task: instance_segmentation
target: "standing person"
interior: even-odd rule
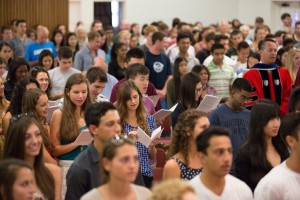
[[[42,90],[38,88],[34,88],[26,91],[22,100],[22,113],[24,114],[29,113],[41,124],[40,128],[41,135],[43,139],[43,147],[41,148],[44,148],[43,155],[44,161],[47,163],[51,163],[57,165],[57,161],[50,155],[52,148],[52,144],[50,140],[49,126],[46,122],[46,118],[48,117],[48,111],[49,107],[47,94]]]
[[[90,94],[88,86],[88,80],[84,78],[82,74],[74,74],[67,80],[64,92],[63,107],[54,111],[51,119],[50,126],[50,137],[53,144],[52,155],[59,159],[59,166],[61,166],[63,170],[63,197],[66,190],[65,183],[65,179],[67,172],[73,161],[79,154],[87,148],[87,146],[80,146],[75,144],[74,142],[80,133],[80,132],[88,128],[87,127],[84,118],[85,111],[91,103]]]
[[[13,59],[13,51],[11,47],[12,46],[8,44],[10,43],[2,42],[4,43],[0,43],[0,58],[1,58],[5,61],[8,66],[12,63]]]
[[[29,64],[28,64],[24,58],[19,58],[12,63],[12,65],[9,69],[8,73],[4,87],[4,93],[7,100],[10,100],[12,96],[13,91],[15,86],[19,81],[20,80],[28,75],[30,68]]]
[[[105,58],[105,52],[102,50],[98,48],[100,48],[101,40],[101,36],[98,32],[92,31],[88,34],[88,42],[87,46],[83,49],[76,53],[74,61],[74,68],[81,71],[87,71],[92,65],[93,67],[94,59],[95,57],[99,57]]]
[[[11,158],[15,158],[24,160],[28,165],[32,167],[34,174],[36,184],[36,188],[37,192],[35,197],[44,199],[53,200],[61,200],[61,170],[56,166],[52,164],[46,163],[45,165],[43,158],[43,154],[41,130],[40,124],[33,118],[26,116],[24,116],[19,119],[16,118],[17,121],[13,122],[10,128],[5,141],[3,156],[4,159]]]
[[[122,130],[126,135],[135,135],[138,127],[140,127],[146,133],[150,136],[153,131],[157,128],[155,120],[151,115],[146,114],[145,108],[142,99],[143,98],[141,93],[135,84],[131,81],[127,81],[122,84],[118,90],[117,97],[117,107],[120,114]],[[147,147],[140,142],[136,142],[137,147],[139,152],[139,159],[142,173],[145,185],[147,188],[151,188],[153,178],[153,174],[152,170],[150,166],[150,159],[156,158],[156,150],[155,145],[158,141],[158,137]]]
[[[73,32],[71,32],[67,34],[66,39],[66,46],[69,46],[71,49],[73,53],[73,62],[76,54],[79,50],[79,41],[77,35]]]
[[[270,99],[278,104],[283,115],[286,113],[288,100],[292,87],[293,81],[287,69],[282,68],[278,68],[274,62],[276,58],[277,46],[275,41],[271,39],[265,39],[259,43],[259,52],[261,56],[261,62],[255,65],[254,65],[252,69],[245,73],[243,77],[247,79],[251,84],[254,91],[251,97],[255,100],[252,102],[250,102],[249,106],[253,105],[256,100],[267,98],[265,99]]]
[[[39,67],[36,67],[30,71],[30,75],[35,78],[38,82],[41,89],[46,93],[48,98],[50,98],[52,86],[51,85],[50,78],[48,72],[45,68],[41,67],[37,66]]]
[[[258,52],[260,50],[258,44],[259,46],[259,42],[265,38],[266,34],[266,30],[264,25],[260,25],[255,28],[254,39],[253,43],[250,46],[251,50],[254,52]],[[274,42],[276,43],[275,40]]]
[[[229,86],[231,86],[233,82],[236,77],[236,73],[234,72],[233,67],[223,62],[225,51],[225,49],[223,45],[219,43],[215,43],[212,47],[211,51],[213,59],[207,66],[211,74],[209,84],[215,88],[217,92],[218,96],[222,97],[224,98],[229,97]]]
[[[93,189],[82,197],[81,200],[100,199],[119,199],[130,200],[135,199],[142,200],[146,200],[150,197],[151,193],[149,190],[143,187],[131,183],[135,180],[139,168],[138,149],[136,148],[135,143],[125,137],[119,136],[117,135],[110,139],[104,144],[103,151],[101,155],[101,160],[102,164],[100,167],[101,173],[101,177],[103,184],[99,187]]]
[[[42,51],[42,50],[47,49],[51,51],[55,59],[57,56],[57,52],[53,42],[49,41],[48,40],[49,35],[49,31],[47,27],[42,26],[37,29],[37,40],[34,42],[33,42],[27,46],[25,54],[25,58],[29,63],[30,66],[36,66],[38,63],[39,56]]]
[[[291,153],[290,157],[279,165],[275,167],[264,177],[260,181],[255,189],[254,194],[255,199],[273,200],[288,199],[297,199],[300,194],[299,187],[300,189],[300,156],[299,151],[300,125],[300,113],[292,113],[284,117],[280,128],[280,132],[285,140],[290,149]]]
[[[206,94],[216,96],[217,94],[216,89],[210,85],[208,83],[210,79],[210,73],[208,69],[205,65],[195,65],[191,71],[199,75],[200,77],[203,88],[201,95],[201,99],[202,97],[203,99]]]
[[[31,167],[24,161],[17,159],[8,159],[0,161],[0,189],[1,187],[0,195],[0,199],[6,200],[7,199],[16,200],[31,199],[29,200],[34,199],[34,193],[36,192],[36,188],[34,184],[34,175]],[[26,187],[24,187],[24,184],[26,184]]]
[[[57,67],[53,69],[48,71],[51,80],[52,86],[51,95],[50,99],[55,100],[63,97],[64,93],[64,89],[67,81],[70,76],[76,73],[80,73],[80,71],[72,67],[72,50],[68,47],[61,47],[58,52],[58,59],[59,67]]]
[[[154,85],[161,99],[164,99],[167,91],[167,85],[168,81],[172,78],[172,71],[171,67],[170,60],[163,52],[166,46],[166,39],[167,39],[165,34],[161,32],[155,32],[152,36],[152,45],[149,50],[146,54],[146,59],[145,64],[147,68],[148,68],[150,72],[149,79]]]
[[[285,67],[289,72],[293,81],[294,82],[295,82],[297,74],[299,70],[300,66],[300,50],[296,49],[290,49],[287,54],[286,63]]]
[[[233,158],[235,158],[236,154],[239,149],[246,141],[248,137],[248,129],[249,125],[250,111],[246,107],[247,103],[251,100],[252,87],[248,80],[241,78],[239,78],[234,81],[230,90],[230,98],[223,104],[219,106],[214,110],[213,110],[209,116],[209,120],[212,125],[216,126],[220,126],[228,128],[232,133],[230,137],[232,145],[232,150]],[[234,174],[234,164],[232,164],[231,174]]]
[[[233,30],[230,35],[230,37],[231,47],[227,50],[226,55],[227,56],[234,60],[237,60],[238,50],[238,44],[243,41],[243,36],[241,31],[237,30]]]
[[[25,52],[28,45],[32,42],[26,35],[27,22],[25,20],[21,19],[16,21],[16,35],[10,40],[10,44],[14,53],[14,57],[15,59],[26,56],[25,55]]]
[[[189,73],[188,73],[183,77],[180,89],[179,95],[179,99],[178,104],[174,111],[172,112],[171,116],[172,124],[172,128],[174,128],[176,124],[181,113],[188,109],[195,108],[199,105],[201,99],[201,95],[203,88],[200,78],[196,73],[191,72]]]
[[[235,160],[235,176],[243,181],[254,191],[255,188],[260,179],[266,175],[272,168],[278,165],[282,162],[289,156],[289,152],[280,134],[278,134],[279,129],[281,120],[280,119],[281,115],[280,110],[278,105],[270,100],[266,99],[257,101],[257,103],[253,105],[250,116],[249,127],[249,136],[248,140],[245,145],[241,147],[237,153]]]
[[[4,42],[10,43],[9,42],[13,37],[12,29],[8,26],[7,25],[3,25],[2,27],[1,25],[1,37],[0,44]]]
[[[5,61],[0,56],[0,77],[4,80],[6,80],[7,74],[7,70],[6,72],[7,66],[7,65]]]
[[[239,199],[248,200],[253,200],[253,195],[249,187],[243,182],[233,176],[228,174],[230,170],[232,162],[232,148],[230,140],[230,132],[228,129],[220,127],[212,127],[205,130],[198,136],[196,141],[197,147],[199,154],[200,159],[203,164],[203,172],[198,175],[191,180],[190,183],[196,190],[196,195],[198,200],[213,200],[222,199],[241,200]]]
[[[164,165],[163,179],[168,179],[179,178],[183,179],[190,180],[200,173],[202,169],[202,164],[199,159],[196,144],[196,139],[198,135],[202,133],[202,131],[209,127],[210,124],[206,114],[200,112],[193,109],[189,109],[181,114],[178,119],[178,121],[173,131],[172,138],[169,155],[172,156],[170,160],[166,162],[165,167]]]
[[[120,80],[124,78],[125,76],[125,72],[127,67],[126,58],[127,47],[125,43],[117,42],[113,44],[111,51],[111,60],[108,67],[108,73],[112,75],[117,79]]]
[[[158,28],[157,27],[153,25],[151,25],[147,26],[144,30],[144,34],[146,38],[144,39],[146,39],[146,43],[141,45],[142,46],[139,46],[140,50],[141,48],[146,55],[147,50],[148,52],[149,50],[149,49],[152,45],[152,37],[153,33],[158,31]]]
[[[40,53],[38,62],[38,66],[43,67],[47,70],[49,71],[50,70],[54,68],[54,59],[53,55],[50,50],[46,49],[44,50]]]
[[[55,47],[56,51],[58,51],[60,47],[64,46],[64,35],[61,31],[57,29],[57,30],[54,31],[52,35],[51,41],[52,41]]]
[[[188,71],[188,63],[186,59],[181,57],[179,57],[175,59],[173,70],[173,78],[168,82],[167,86],[166,101],[169,108],[170,108],[178,101],[179,97],[179,91],[182,80],[184,76]]]

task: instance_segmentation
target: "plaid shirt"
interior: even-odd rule
[[[151,168],[150,165],[150,156],[148,148],[139,142],[136,142],[136,147],[137,145],[139,159],[142,175],[150,177],[153,177],[153,173]],[[157,127],[155,120],[152,115],[146,115],[146,119],[148,126],[148,127],[152,133]],[[124,131],[126,135],[131,131],[137,129],[137,127],[134,127],[125,122],[125,124]]]

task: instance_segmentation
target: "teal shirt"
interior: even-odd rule
[[[79,146],[73,150],[65,154],[58,157],[59,160],[75,160],[75,159],[80,153],[88,148],[88,145],[82,145],[84,146]],[[66,141],[61,141],[61,145],[65,145],[71,143]],[[87,129],[87,126],[85,125],[79,129],[81,130],[79,131],[83,131],[83,130]]]

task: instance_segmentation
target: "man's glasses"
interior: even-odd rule
[[[246,101],[249,102],[253,100],[250,96],[250,98],[244,97],[246,96],[241,95],[238,93],[236,93],[238,96],[242,101]]]

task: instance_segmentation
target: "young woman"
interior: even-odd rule
[[[83,25],[79,25],[76,29],[75,32],[78,38],[78,41],[80,50],[84,48],[87,44],[87,33]]]
[[[45,148],[43,157],[45,162],[55,164],[57,165],[57,161],[50,155],[52,149],[52,145],[50,139],[50,131],[49,127],[46,123],[46,119],[48,115],[48,109],[49,107],[47,94],[41,89],[37,88],[33,88],[35,89],[30,89],[25,92],[22,102],[22,113],[31,113],[36,120],[41,124],[42,130],[41,128],[41,133],[43,140],[43,147]]]
[[[111,61],[109,64],[108,69],[108,73],[112,75],[119,80],[123,79],[126,76],[124,75],[126,68],[126,59],[127,47],[124,43],[118,42],[112,46],[111,53]]]
[[[181,114],[176,125],[172,135],[172,140],[169,153],[171,158],[166,164],[164,168],[163,177],[165,179],[181,178],[183,179],[190,180],[201,172],[202,164],[199,159],[196,144],[196,138],[204,129],[208,128],[210,124],[206,114],[195,110],[196,109],[189,109]]]
[[[87,146],[77,146],[74,142],[82,130],[85,130],[87,127],[84,118],[85,110],[92,102],[90,97],[88,80],[81,74],[75,74],[70,76],[66,83],[64,92],[63,107],[54,111],[50,124],[50,136],[53,146],[52,152],[52,156],[59,158],[59,164],[63,170],[64,185],[63,192],[63,196],[65,193],[65,177],[68,170],[70,166],[74,160],[81,152],[87,148]]]
[[[39,88],[39,83],[32,77],[28,77],[21,79],[16,86],[13,93],[11,100],[11,102],[3,119],[3,132],[5,136],[10,124],[10,120],[11,120],[13,116],[16,116],[22,113],[22,100],[25,92],[30,89],[33,88]]]
[[[260,55],[259,53],[251,52],[250,53],[247,59],[247,68],[250,69],[256,64],[260,62]]]
[[[240,148],[236,156],[235,161],[235,171],[236,177],[240,179],[246,183],[253,191],[260,180],[263,177],[274,167],[278,165],[289,157],[289,152],[282,137],[278,132],[280,125],[280,121],[281,113],[278,105],[272,101],[267,99],[262,100],[258,100],[252,107],[249,124],[249,138],[245,145]]]
[[[10,100],[12,96],[13,91],[15,86],[18,82],[20,80],[28,75],[30,68],[29,64],[28,64],[24,58],[20,58],[16,60],[12,62],[12,64],[8,71],[7,80],[7,82],[5,82],[4,93],[7,100]]]
[[[187,65],[188,63],[186,59],[181,57],[179,57],[175,59],[173,71],[173,79],[170,80],[167,85],[167,90],[166,99],[168,107],[170,108],[178,101],[179,97],[179,91],[181,83],[181,81],[185,74],[187,73],[188,67]]]
[[[6,80],[7,73],[6,68],[7,70],[7,65],[6,61],[2,58],[0,56],[0,77],[4,80]]]
[[[135,84],[131,81],[127,81],[122,84],[119,88],[117,94],[117,106],[120,116],[122,129],[125,134],[128,135],[136,134],[138,126],[150,136],[152,132],[156,129],[156,125],[155,120],[151,115],[146,114],[143,98],[141,93]],[[144,179],[145,187],[151,188],[153,177],[153,173],[150,167],[150,159],[156,158],[156,153],[155,144],[159,141],[156,138],[149,146],[148,148],[140,142],[136,142],[137,147],[139,152],[139,158],[141,167],[141,171]]]
[[[10,103],[11,102],[7,101],[4,95],[4,81],[0,76],[0,158],[1,160],[3,150],[4,142],[4,138],[3,123],[3,119],[5,115],[7,109]]]
[[[40,124],[33,118],[24,116],[20,118],[16,118],[9,129],[5,142],[3,157],[4,159],[11,158],[15,158],[24,160],[33,170],[36,184],[36,189],[37,193],[36,196],[42,199],[53,200],[57,200],[61,199],[61,170],[57,166],[50,164],[45,164],[43,158],[43,154],[41,130]]]
[[[300,50],[296,49],[290,49],[288,52],[286,62],[286,67],[290,74],[294,82],[295,82],[296,77],[299,69],[300,67]]]
[[[47,70],[53,69],[54,67],[54,59],[53,55],[50,50],[46,50],[48,49],[44,50],[40,53],[39,57],[38,66],[43,67]]]
[[[0,57],[3,58],[7,65],[10,65],[13,57],[13,51],[11,47],[8,43],[4,42],[0,44]]]
[[[34,182],[34,175],[32,170],[30,166],[25,162],[21,160],[17,159],[5,159],[7,160],[2,160],[0,163],[0,199],[3,200],[29,200],[35,199],[34,193],[36,192],[36,188]]]
[[[47,94],[48,98],[50,98],[51,88],[51,84],[49,75],[47,70],[43,67],[38,66],[36,67],[30,71],[30,75],[36,79],[39,83],[41,89]]]
[[[176,108],[172,113],[171,116],[172,124],[172,128],[174,128],[177,122],[177,120],[180,114],[186,110],[193,108],[197,108],[201,100],[202,86],[201,80],[198,74],[194,73],[195,72],[191,72],[189,73],[188,73],[183,77],[182,82],[180,87],[179,98],[179,102]]]
[[[203,88],[201,95],[201,99],[202,97],[203,99],[206,94],[211,95],[212,95],[216,96],[217,94],[216,90],[212,85],[211,87],[208,83],[210,79],[210,73],[207,67],[203,65],[195,65],[192,70],[192,72],[199,74]]]
[[[66,38],[66,46],[69,46],[71,49],[73,53],[73,60],[74,62],[75,55],[79,50],[79,43],[77,35],[73,32],[72,32],[68,33],[68,34]]]
[[[53,32],[51,41],[54,43],[56,50],[57,51],[58,51],[60,47],[64,45],[64,37],[63,33],[59,30],[58,29]]]
[[[251,43],[250,47],[253,52],[258,52],[259,49],[258,48],[259,41],[263,40],[267,34],[266,31],[266,27],[264,25],[260,25],[256,27],[254,35],[254,40],[252,44]]]
[[[139,200],[146,200],[152,194],[149,190],[143,187],[132,184],[136,177],[139,169],[138,151],[134,143],[126,137],[116,135],[105,143],[103,150],[101,154],[101,164],[100,168],[101,172],[102,186],[93,189],[85,195],[80,199],[85,200],[95,199],[102,200],[106,199]]]
[[[277,52],[275,63],[280,67],[282,67],[286,68],[286,64],[288,52],[289,51],[285,48],[280,48]]]

